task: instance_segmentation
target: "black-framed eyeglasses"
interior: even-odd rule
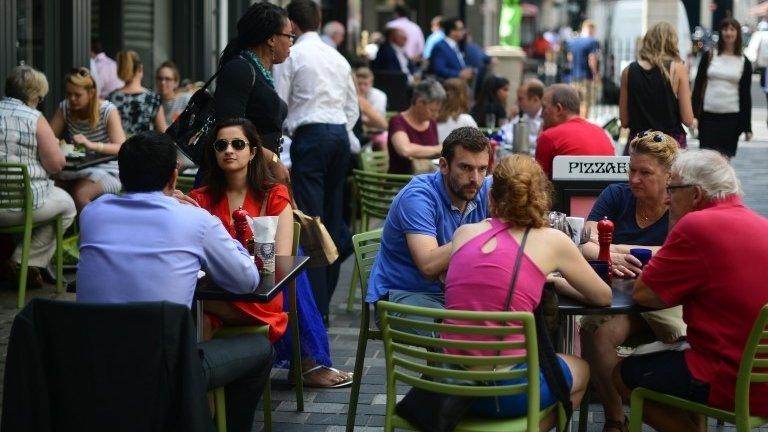
[[[670,195],[673,190],[691,187],[696,186],[696,184],[680,184],[678,185],[667,185],[666,190],[666,191]]]
[[[213,145],[214,149],[218,152],[223,152],[227,149],[230,144],[234,150],[239,151],[244,150],[249,143],[243,139],[239,138],[235,138],[230,141],[223,139],[219,139],[215,141]]]
[[[290,33],[292,34],[282,33],[277,33],[277,35],[285,36],[289,38],[291,42],[291,43],[295,43],[295,42],[298,37],[297,35]]]
[[[175,78],[171,77],[167,77],[157,76],[156,79],[156,81],[163,82],[170,82],[175,81]]]

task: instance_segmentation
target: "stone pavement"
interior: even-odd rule
[[[273,397],[273,429],[278,432],[303,431],[316,431],[339,432],[345,429],[349,389],[306,389],[305,394],[305,412],[296,413],[294,393],[287,383],[285,370],[274,370],[272,379]],[[764,120],[768,114],[764,106],[754,109],[755,140],[750,143],[741,143],[733,163],[744,187],[746,204],[762,214],[768,216],[768,129]],[[352,258],[343,263],[339,286],[333,298],[329,335],[334,366],[347,371],[353,370],[356,348],[360,305],[356,306],[355,313],[349,314],[345,312],[346,298],[352,266]],[[356,420],[356,431],[378,431],[383,429],[385,398],[383,349],[380,342],[370,341],[368,346]],[[15,307],[15,291],[1,290],[0,295],[0,374],[4,370],[6,350],[11,323],[17,311]],[[591,404],[589,432],[602,430],[603,416],[601,408],[595,404]],[[29,295],[72,300],[72,294],[56,295],[51,286],[29,293]],[[262,415],[259,410],[253,431],[263,430]],[[733,431],[734,427],[727,425],[721,429],[709,428],[713,430]],[[698,146],[694,140],[690,147]]]

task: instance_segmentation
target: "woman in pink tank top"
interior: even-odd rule
[[[546,215],[551,206],[551,185],[536,161],[529,156],[513,155],[501,161],[494,171],[490,199],[491,219],[479,223],[464,225],[456,231],[452,245],[453,249],[445,286],[445,304],[447,309],[479,311],[503,311],[510,286],[515,258],[524,233],[528,231],[510,310],[532,312],[540,302],[543,287],[549,273],[559,271],[568,283],[557,284],[560,293],[575,297],[588,304],[607,305],[611,303],[611,289],[594,272],[569,237],[557,230],[548,228]],[[472,407],[473,413],[497,417],[514,417],[525,413],[527,409],[527,395],[521,394],[499,398],[481,398]],[[574,406],[578,406],[586,388],[589,378],[588,364],[575,356],[558,355],[560,365],[571,389],[571,400]],[[541,378],[541,407],[552,405],[556,401],[542,373]],[[478,336],[443,334],[444,338],[456,339],[487,340]],[[555,425],[555,416],[551,415],[542,420],[542,430],[548,430]],[[468,355],[495,355],[495,353],[477,350],[453,352]],[[520,353],[511,351],[501,355],[512,355]]]

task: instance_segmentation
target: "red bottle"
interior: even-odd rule
[[[606,261],[611,267],[612,263],[610,252],[610,248],[612,241],[614,229],[614,223],[605,217],[597,223],[599,248],[598,260]]]
[[[236,240],[240,242],[247,251],[248,245],[248,224],[247,219],[248,213],[242,207],[232,212],[232,218],[235,231],[235,236]]]

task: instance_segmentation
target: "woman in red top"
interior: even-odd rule
[[[231,213],[241,207],[251,216],[278,216],[278,223],[275,241],[275,255],[292,255],[293,219],[290,196],[286,185],[275,182],[268,169],[261,150],[261,143],[253,123],[245,119],[231,119],[220,122],[216,129],[214,142],[206,147],[206,157],[209,167],[205,186],[192,191],[190,195],[200,206],[219,218],[233,238],[235,234]],[[331,368],[327,345],[327,336],[316,306],[311,299],[311,291],[301,289],[302,284],[297,282],[298,297],[303,297],[299,303],[301,326],[305,335],[302,339],[304,381],[308,386],[335,387],[351,384],[351,375]],[[217,324],[250,325],[256,323],[269,325],[269,339],[275,345],[286,333],[288,317],[284,309],[283,294],[279,293],[272,301],[265,303],[206,301],[204,305],[205,312],[213,316],[214,328]],[[279,362],[281,350],[276,346]],[[264,214],[260,214],[265,198]]]

